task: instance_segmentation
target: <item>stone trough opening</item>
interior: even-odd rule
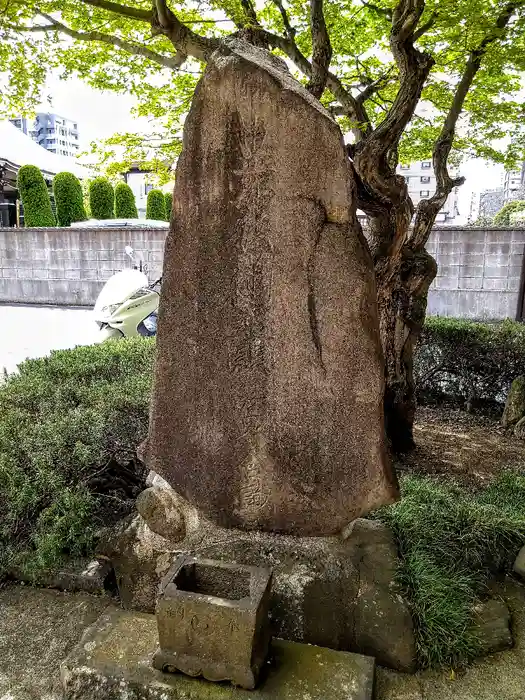
[[[159,647],[152,660],[154,668],[163,672],[173,673],[180,671],[190,676],[202,676],[211,681],[229,680],[242,688],[253,689],[266,659],[270,640],[270,633],[268,612],[273,572],[261,567],[251,567],[216,560],[200,559],[184,555],[178,557],[164,578],[156,605],[156,615],[159,639]]]
[[[183,565],[173,580],[178,590],[203,595],[212,596],[229,600],[240,600],[250,596],[250,573],[243,570],[226,568],[200,562]]]

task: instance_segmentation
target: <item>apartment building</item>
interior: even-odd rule
[[[479,196],[479,216],[482,217],[493,218],[502,208],[505,202],[505,194],[503,186],[498,188],[488,189],[481,192]]]
[[[521,168],[513,171],[506,171],[504,177],[503,191],[504,195],[504,203],[517,199],[525,199],[525,162],[521,164]]]
[[[33,123],[23,117],[19,117],[10,120],[12,124],[31,137],[34,141],[47,150],[58,155],[73,157],[77,155],[80,147],[79,142],[79,132],[77,123],[54,113],[38,113]]]
[[[415,206],[423,199],[427,199],[434,194],[436,187],[436,178],[433,169],[431,160],[424,160],[410,163],[398,165],[398,172],[405,177],[408,187],[409,194]],[[436,223],[454,223],[455,219],[459,216],[458,205],[458,188],[454,188],[437,216]]]
[[[26,135],[30,135],[33,128],[33,122],[24,117],[18,117],[16,118],[8,120]]]

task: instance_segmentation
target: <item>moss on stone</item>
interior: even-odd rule
[[[502,425],[506,428],[516,424],[519,420],[525,416],[525,376],[520,376],[513,381],[508,395],[502,419]]]
[[[374,674],[374,662],[372,658],[304,644],[275,640],[272,646],[273,657],[267,667],[267,676],[256,690],[248,691],[234,687],[227,683],[212,683],[178,674],[162,673],[153,669],[150,660],[157,647],[158,641],[156,621],[153,615],[114,610],[99,619],[64,663],[62,669],[62,679],[68,700],[98,700],[102,696],[107,700],[327,700],[371,700]]]

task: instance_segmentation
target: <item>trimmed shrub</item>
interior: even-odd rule
[[[147,202],[146,218],[149,219],[165,221],[166,219],[166,211],[164,194],[161,190],[153,189],[148,193]]]
[[[91,214],[93,218],[101,220],[110,219],[114,218],[114,191],[113,187],[109,181],[102,177],[97,177],[90,183],[89,190],[89,198]]]
[[[26,165],[20,168],[18,174],[17,184],[24,210],[24,223],[26,227],[53,227],[57,224],[52,210],[50,198],[47,186],[40,170],[36,166]]]
[[[61,172],[56,175],[53,180],[53,188],[57,213],[58,225],[66,227],[70,226],[74,222],[85,221],[87,218],[84,206],[82,187],[80,181],[74,174],[67,172]]]
[[[473,618],[472,608],[485,595],[488,582],[498,573],[509,572],[520,549],[525,543],[525,472],[509,472],[501,473],[492,484],[476,494],[452,484],[424,477],[406,476],[401,482],[402,499],[398,503],[380,510],[377,516],[391,527],[398,542],[401,563],[398,578],[411,609],[415,625],[417,652],[421,667],[456,667],[465,665],[480,653],[480,643],[472,626]]]
[[[20,365],[18,374],[9,375],[0,389],[0,564],[0,577],[14,567],[21,568],[28,574],[57,567],[65,557],[90,554],[99,530],[132,511],[135,497],[144,487],[145,472],[136,455],[136,448],[147,435],[148,409],[155,341],[139,338],[113,341],[98,345],[54,352],[47,358],[25,361]]]
[[[165,200],[166,218],[167,222],[171,220],[171,216],[173,200],[173,194],[172,192],[168,192],[164,194]]]
[[[119,182],[115,188],[115,212],[116,218],[129,218],[134,219],[138,218],[138,213],[135,201],[135,197],[131,188],[127,183]]]
[[[525,210],[525,201],[519,200],[515,200],[505,204],[499,212],[495,216],[493,222],[495,225],[502,226],[510,226],[510,216],[512,213]]]
[[[444,398],[466,403],[504,403],[512,381],[520,375],[525,375],[525,325],[509,320],[493,324],[430,316],[426,321],[415,356],[414,369],[418,398],[423,401]]]

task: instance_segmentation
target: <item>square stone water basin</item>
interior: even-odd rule
[[[154,668],[166,672],[182,672],[191,676],[200,676],[213,681],[230,680],[233,684],[249,689],[254,688],[267,655],[270,639],[268,612],[272,578],[272,572],[265,568],[247,566],[185,556],[180,556],[175,562],[161,583],[156,609],[156,615],[159,637],[159,648],[153,658]]]

